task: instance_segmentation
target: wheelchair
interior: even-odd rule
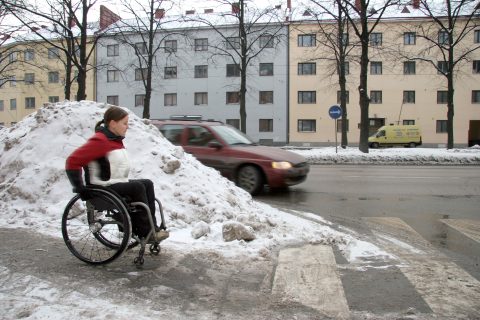
[[[100,265],[109,263],[120,257],[125,251],[140,245],[139,253],[133,261],[136,266],[142,266],[144,262],[144,254],[148,244],[151,255],[157,255],[161,252],[160,242],[155,235],[155,226],[148,206],[142,202],[130,202],[109,188],[95,185],[87,185],[83,198],[78,193],[70,200],[65,208],[62,218],[62,234],[66,245],[72,254],[80,260],[93,265]],[[150,231],[144,239],[132,233],[132,226],[130,216],[136,213],[140,208],[146,211],[150,222]],[[161,219],[160,228],[166,230],[165,221],[161,201],[155,199],[158,206]]]

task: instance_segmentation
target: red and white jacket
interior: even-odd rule
[[[112,133],[107,129],[103,127],[83,145],[74,151],[66,160],[66,170],[81,170],[88,167],[86,174],[87,183],[106,186],[122,182],[128,182],[128,178],[130,167],[127,152],[122,141],[123,137],[117,136]]]

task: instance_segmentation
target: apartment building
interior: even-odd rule
[[[51,103],[60,101],[65,99],[64,87],[65,81],[65,69],[63,55],[59,49],[48,43],[37,39],[38,40],[24,41],[13,41],[1,50],[8,58],[4,59],[2,63],[8,63],[8,68],[2,71],[2,83],[0,83],[0,125],[6,126],[10,126],[21,120],[26,116],[42,107],[46,103]],[[94,100],[94,72],[90,71],[87,76],[87,97]],[[71,95],[74,100],[77,88],[76,81],[73,80]]]
[[[238,25],[225,23],[210,27],[197,23],[188,22],[188,14],[180,24],[173,17],[171,24],[164,20],[169,18],[162,15],[162,26],[155,36],[155,45],[160,47],[155,56],[155,64],[153,72],[153,91],[151,100],[150,119],[169,118],[173,116],[198,116],[204,119],[213,119],[239,127],[240,121],[240,107],[239,102],[240,78],[239,59],[235,51],[239,49]],[[247,125],[246,132],[253,140],[266,144],[285,144],[287,140],[287,100],[288,86],[286,70],[287,58],[287,27],[276,24],[266,25],[258,24],[253,27],[248,38],[251,47],[249,53],[250,61],[247,70],[247,90],[246,103]],[[145,91],[142,79],[142,67],[135,52],[146,53],[146,44],[140,34],[131,34],[127,45],[119,36],[109,35],[102,38],[97,49],[97,54],[99,69],[97,75],[97,100],[129,108],[142,117]],[[205,10],[214,18],[220,16],[210,10]]]
[[[379,126],[393,124],[415,124],[421,127],[424,146],[445,146],[447,142],[447,80],[432,64],[426,61],[409,59],[409,57],[424,57],[432,60],[440,67],[445,65],[445,58],[435,49],[428,49],[429,43],[416,33],[420,26],[437,33],[439,37],[445,36],[430,19],[412,15],[416,10],[404,10],[397,15],[385,17],[370,36],[370,58],[368,80],[370,130],[372,134]],[[324,45],[318,22],[307,16],[292,22],[289,29],[290,37],[289,45],[290,59],[289,143],[296,145],[331,145],[335,140],[335,121],[330,118],[328,111],[331,106],[339,103],[339,82],[335,63],[326,59],[333,58],[332,52]],[[467,59],[456,66],[455,88],[454,145],[459,146],[466,146],[480,140],[480,50],[470,53]],[[348,71],[347,78],[348,99],[347,103],[348,123],[348,138],[351,145],[358,144],[359,136],[360,111],[358,89],[360,71],[358,61],[359,50],[353,49],[349,54],[346,67]],[[472,48],[480,44],[480,26],[456,47],[458,54],[466,48]],[[347,34],[343,37],[349,40],[353,46],[354,34]],[[340,140],[341,122],[336,129]],[[325,27],[330,21],[319,22]]]

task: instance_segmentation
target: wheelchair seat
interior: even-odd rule
[[[158,255],[160,251],[160,242],[155,237],[155,226],[148,206],[140,202],[132,202],[128,199],[122,197],[111,188],[95,185],[86,185],[86,192],[82,192],[82,197],[78,193],[70,200],[65,209],[62,218],[62,236],[68,248],[75,257],[87,263],[97,265],[109,263],[121,256],[127,250],[140,245],[138,256],[133,260],[137,267],[143,265],[145,248],[150,243],[150,252],[154,255]],[[151,229],[147,237],[141,238],[132,233],[132,226],[130,217],[138,207],[142,207],[148,214]],[[161,228],[166,229],[162,205],[159,200],[155,199],[159,209]]]

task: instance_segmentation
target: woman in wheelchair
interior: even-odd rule
[[[158,226],[155,216],[155,198],[153,181],[145,179],[128,180],[129,164],[127,153],[122,141],[128,128],[128,113],[120,107],[110,107],[105,113],[103,119],[96,124],[95,133],[86,143],[74,151],[66,160],[66,172],[74,192],[79,194],[83,198],[88,198],[88,191],[83,182],[81,169],[85,168],[86,183],[106,187],[132,202],[142,202],[148,206],[155,226],[155,237],[159,242],[169,237],[169,232]],[[150,220],[145,209],[141,208],[129,216],[132,222],[132,232],[141,238],[146,238],[151,230]]]

